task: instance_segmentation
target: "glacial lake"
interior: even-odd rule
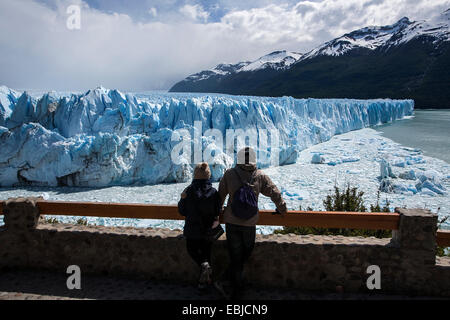
[[[382,132],[382,135],[396,142],[409,147],[421,149],[425,155],[443,160],[450,164],[450,110],[415,110],[413,117],[390,124],[381,125],[374,128],[378,131]]]

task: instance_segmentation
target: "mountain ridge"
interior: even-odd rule
[[[251,70],[244,69],[251,64],[245,62],[232,73],[222,74],[215,73],[194,82],[189,77],[175,84],[169,91],[174,92],[203,92],[271,96],[289,95],[298,98],[353,98],[357,99],[390,98],[415,99],[419,108],[450,108],[450,92],[447,88],[450,84],[449,43],[450,37],[450,9],[429,20],[413,21],[406,17],[389,26],[371,26],[352,31],[325,43],[300,56],[293,62],[282,68],[268,64],[263,68]],[[388,83],[392,88],[387,88],[382,82]]]

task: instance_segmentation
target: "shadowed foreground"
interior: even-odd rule
[[[202,296],[189,286],[197,282],[199,269],[186,252],[186,243],[180,230],[129,228],[40,223],[41,214],[49,214],[48,209],[42,208],[42,204],[62,206],[58,203],[42,202],[38,199],[10,199],[4,204],[5,226],[0,228],[0,270],[15,272],[19,270],[48,270],[53,276],[41,276],[40,272],[21,275],[13,273],[8,277],[5,273],[0,280],[0,291],[30,293],[41,295],[77,297],[99,299],[220,299],[214,291]],[[249,286],[275,289],[259,290],[253,289],[248,292],[248,299],[319,299],[351,298],[354,296],[327,296],[332,293],[341,292],[356,294],[355,298],[363,299],[375,293],[366,286],[370,266],[377,266],[381,272],[381,289],[376,294],[391,295],[450,297],[450,258],[436,259],[437,238],[437,215],[422,209],[398,209],[399,213],[383,214],[383,218],[395,218],[394,225],[384,227],[392,230],[392,238],[294,235],[260,235],[256,237],[255,249],[244,270]],[[370,227],[381,224],[375,213],[369,213],[370,217],[377,219],[371,223],[363,213],[307,213],[301,215],[302,219],[309,219],[320,216],[322,221],[335,227],[344,222],[333,216],[345,214]],[[225,239],[223,235],[214,245],[212,258],[213,278],[220,276],[229,262]],[[77,265],[82,271],[82,292],[71,292],[66,289],[66,268]],[[68,208],[88,209],[94,205],[88,203],[75,205],[63,203]],[[122,215],[129,214],[137,205],[121,205]],[[294,225],[296,214],[290,214],[284,220]],[[84,277],[90,274],[113,278]],[[48,281],[31,285],[38,279],[44,280],[49,277]],[[346,227],[363,227],[351,224],[346,219]],[[306,292],[320,292],[326,295],[311,295]],[[318,226],[310,220],[307,225]],[[140,280],[127,280],[123,277]]]
[[[83,299],[106,300],[220,300],[221,296],[212,288],[205,293],[201,293],[192,285],[164,282],[158,282],[146,280],[140,280],[131,278],[87,275],[82,276],[81,290],[67,290],[66,283],[68,275],[63,272],[59,273],[44,271],[36,271],[23,270],[19,271],[7,271],[0,274],[0,300],[62,300]],[[434,297],[413,296],[397,295],[389,295],[373,293],[366,294],[332,293],[323,294],[303,292],[299,290],[285,289],[267,289],[250,287],[243,299],[250,300],[397,300],[438,299]]]

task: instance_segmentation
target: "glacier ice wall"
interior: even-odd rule
[[[171,153],[178,141],[172,141],[172,133],[178,129],[193,130],[196,121],[202,122],[202,134],[208,129],[217,129],[225,135],[226,129],[277,129],[280,137],[279,142],[280,165],[296,162],[298,152],[312,145],[329,140],[334,135],[400,119],[413,113],[414,101],[407,100],[294,99],[290,97],[274,98],[202,94],[152,94],[140,96],[99,88],[84,93],[61,97],[54,93],[49,93],[35,99],[25,92],[20,96],[5,87],[0,88],[0,186],[34,185],[47,186],[78,186],[95,187],[116,185],[149,184],[186,181],[191,178],[192,166],[189,162],[176,164],[171,161]],[[211,164],[214,179],[220,178],[226,168],[233,164],[233,160],[219,150],[215,162]],[[208,140],[203,139],[203,144],[208,144]]]
[[[19,94],[19,93],[4,86],[0,86],[0,126],[4,126],[6,122],[6,119],[10,117],[13,108],[17,101]]]

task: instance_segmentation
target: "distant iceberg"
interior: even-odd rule
[[[279,133],[279,164],[283,165],[295,162],[300,151],[312,145],[326,141],[338,134],[396,120],[412,115],[415,103],[411,100],[296,99],[289,97],[276,98],[203,94],[151,94],[139,99],[133,95],[99,87],[86,93],[60,96],[55,93],[48,93],[37,99],[26,93],[20,95],[5,87],[0,87],[0,187],[24,185],[101,187],[116,185],[149,184],[186,181],[192,177],[192,161],[176,164],[171,159],[171,153],[178,142],[171,139],[175,130],[185,129],[193,133],[196,122],[201,122],[202,134],[208,129],[215,129],[225,136],[228,129],[275,130]],[[213,177],[216,181],[234,161],[221,150],[217,150],[213,165]],[[202,138],[203,144],[212,144],[210,140]]]

